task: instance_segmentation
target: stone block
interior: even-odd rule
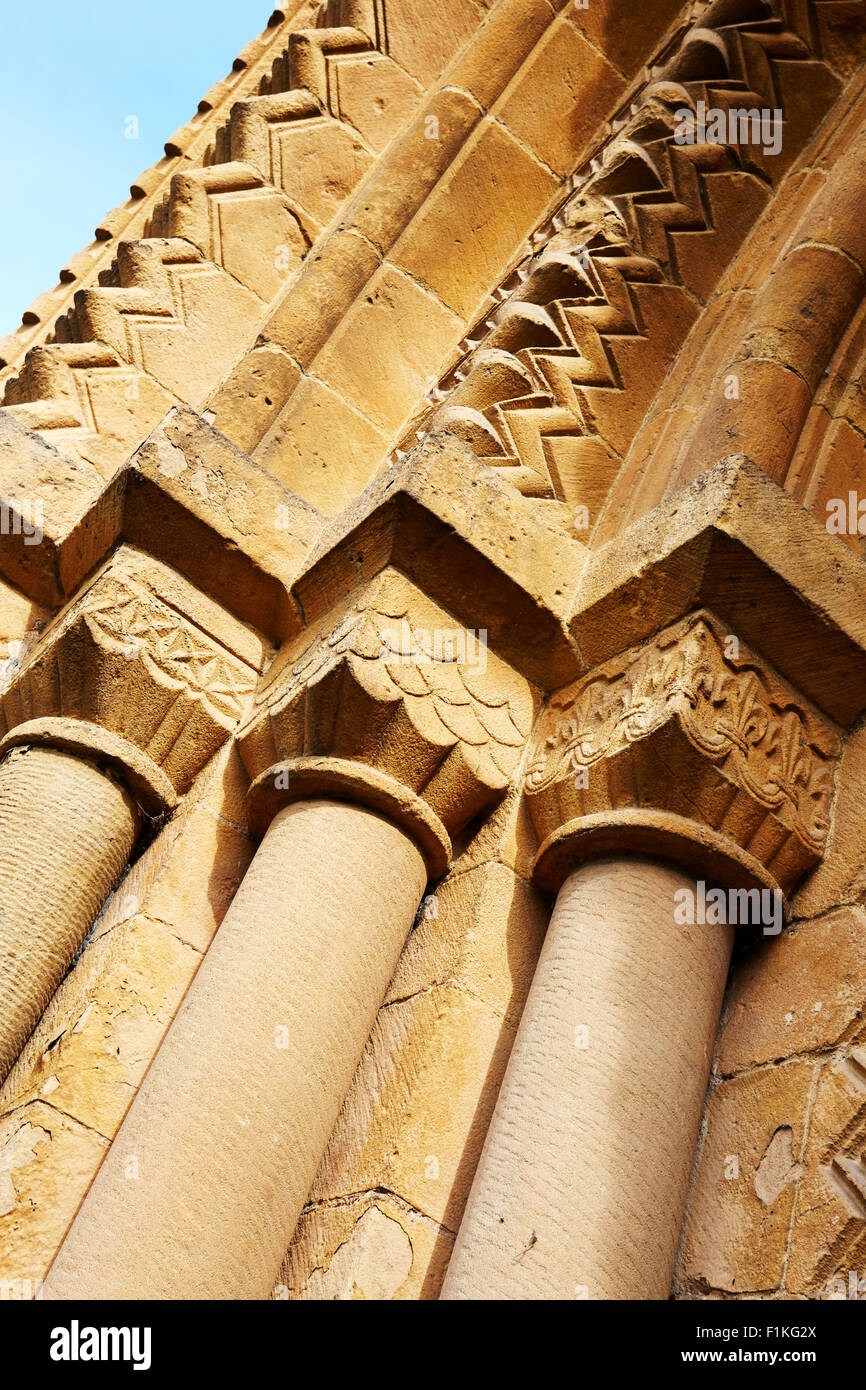
[[[684,1231],[679,1277],[700,1291],[716,1290],[740,1294],[769,1293],[782,1284],[789,1229],[796,1196],[797,1181],[802,1174],[810,1101],[818,1067],[810,1061],[793,1061],[778,1067],[763,1067],[712,1087],[704,1121],[706,1133],[698,1155]]]
[[[504,273],[516,252],[558,191],[558,180],[501,126],[487,119],[469,136],[458,156],[396,244],[391,258],[397,265],[434,290],[448,307],[469,323]]]

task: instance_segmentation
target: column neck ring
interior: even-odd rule
[[[638,854],[666,860],[721,887],[769,889],[774,892],[782,892],[776,879],[758,860],[723,833],[674,813],[632,808],[596,813],[569,820],[546,838],[537,852],[532,869],[533,882],[545,893],[555,896],[564,881],[573,870],[590,859],[628,854]],[[786,920],[788,916],[788,904],[783,895]]]
[[[273,764],[254,780],[248,794],[251,828],[256,835],[263,836],[277,811],[293,801],[315,798],[343,800],[358,803],[387,816],[404,829],[415,840],[431,878],[440,878],[447,870],[452,850],[450,836],[439,818],[422,798],[391,776],[369,765],[347,759],[313,756],[304,756]]]
[[[121,736],[89,721],[65,717],[43,717],[19,724],[0,740],[0,760],[12,748],[26,746],[48,747],[107,764],[120,778],[143,811],[153,818],[177,806],[178,796],[166,773],[142,750]]]

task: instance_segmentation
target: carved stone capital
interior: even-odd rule
[[[170,807],[234,730],[250,702],[266,653],[262,639],[206,598],[176,572],[126,546],[119,550],[46,632],[0,698],[0,749],[37,743],[75,751],[120,772],[145,809],[151,813]]]
[[[525,777],[525,792],[541,844],[535,874],[542,886],[555,889],[573,864],[588,856],[630,849],[670,856],[722,879],[747,878],[786,890],[821,857],[829,830],[835,768],[841,749],[836,729],[706,610],[702,610],[665,629],[649,643],[612,660],[554,696],[545,711]]]
[[[433,874],[443,870],[450,854],[450,837],[504,795],[530,733],[535,698],[527,681],[487,648],[487,631],[466,629],[399,572],[389,567],[355,592],[342,612],[331,615],[284,653],[255,697],[257,711],[239,737],[241,755],[254,782],[251,794],[252,823],[262,832],[280,803],[315,795],[340,795],[384,811],[413,832]]]
[[[706,607],[717,615],[727,633],[737,634],[831,719],[848,728],[866,712],[866,569],[860,559],[752,462],[737,454],[708,469],[698,480],[662,499],[659,505],[592,552],[580,575],[568,627],[588,670],[643,642],[688,613]]]

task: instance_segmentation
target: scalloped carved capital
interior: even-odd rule
[[[128,547],[121,548],[47,630],[0,698],[0,733],[5,747],[30,742],[54,744],[118,765],[136,789],[157,806],[173,803],[233,731],[250,703],[264,656],[262,640],[168,567]]]
[[[608,853],[618,840],[627,851],[635,828],[641,827],[640,848],[659,846],[673,830],[738,865],[751,864],[758,879],[767,875],[785,890],[820,859],[829,832],[835,769],[841,749],[837,731],[706,610],[670,626],[650,643],[608,663],[553,697],[543,716],[525,778],[525,791],[540,840],[561,845],[569,834],[592,834]],[[619,831],[600,834],[606,823]]]
[[[390,785],[395,815],[401,794],[415,804],[422,821],[430,812],[445,833],[443,843],[504,794],[530,734],[535,700],[529,683],[488,649],[486,631],[466,629],[397,571],[387,570],[353,596],[340,616],[332,615],[286,653],[256,697],[257,711],[239,738],[244,763],[254,779],[268,778],[282,768],[288,796],[305,794],[315,766],[323,777],[327,761],[332,791],[343,777],[346,794],[386,808],[375,789]]]

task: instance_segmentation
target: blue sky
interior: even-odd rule
[[[191,117],[205,91],[228,72],[237,53],[265,27],[274,5],[260,0],[144,0],[107,4],[104,0],[22,0],[4,5],[0,73],[0,334],[13,330],[35,295],[54,286],[64,261],[92,240],[94,228],[107,210],[123,202],[136,175],[160,157],[165,140]],[[132,114],[139,118],[139,139],[125,139],[125,119]]]

